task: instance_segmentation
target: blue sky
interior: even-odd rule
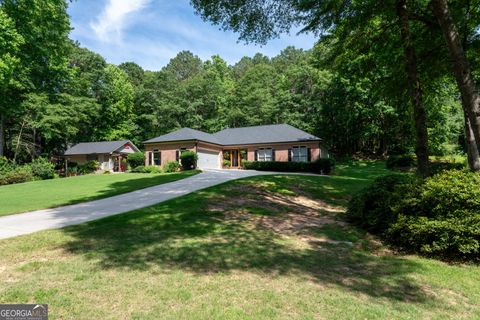
[[[100,54],[110,63],[118,64],[127,61],[134,61],[147,70],[158,70],[167,64],[169,60],[182,50],[189,50],[204,60],[209,59],[213,54],[218,54],[230,64],[237,62],[243,56],[253,56],[257,51],[268,56],[275,56],[288,45],[292,45],[298,48],[310,49],[315,41],[314,35],[296,35],[295,33],[272,40],[265,46],[247,45],[238,42],[238,36],[232,32],[219,30],[219,26],[213,26],[196,15],[188,0],[77,0],[70,4],[69,12],[74,30],[71,33],[71,38],[80,42],[82,46]]]

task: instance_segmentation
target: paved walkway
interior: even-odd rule
[[[49,209],[40,210],[2,217],[0,217],[0,239],[8,238],[43,230],[59,228],[82,223],[146,207],[202,189],[229,181],[241,178],[259,175],[273,174],[269,172],[261,172],[242,170],[212,170],[203,172],[194,176],[173,182],[151,187],[104,199],[72,205]]]

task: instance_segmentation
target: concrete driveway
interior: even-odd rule
[[[8,238],[31,233],[38,231],[63,227],[82,223],[146,207],[202,189],[229,181],[252,176],[274,174],[269,172],[260,172],[244,170],[208,170],[194,176],[177,181],[143,189],[112,197],[99,200],[72,205],[49,209],[40,210],[2,217],[0,217],[0,239]]]

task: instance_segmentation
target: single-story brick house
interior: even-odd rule
[[[126,158],[129,153],[139,152],[140,150],[129,140],[123,140],[119,141],[111,141],[93,142],[79,143],[67,149],[64,154],[68,166],[68,161],[82,164],[94,160],[99,162],[100,171],[105,171],[122,172],[126,170],[126,166],[122,164],[122,160]]]
[[[230,168],[239,168],[242,161],[294,161],[301,162],[314,161],[319,158],[328,158],[329,154],[321,139],[287,124],[279,124],[226,129],[212,134],[207,133],[189,128],[185,128],[145,141],[146,159],[145,165],[154,165],[161,166],[168,161],[178,160],[181,152],[185,150],[191,150],[198,154],[197,166],[202,169],[221,169],[225,159]]]

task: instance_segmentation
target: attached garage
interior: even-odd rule
[[[197,151],[198,156],[197,167],[200,169],[220,169],[220,153],[219,151],[215,151],[204,149],[199,148]]]

